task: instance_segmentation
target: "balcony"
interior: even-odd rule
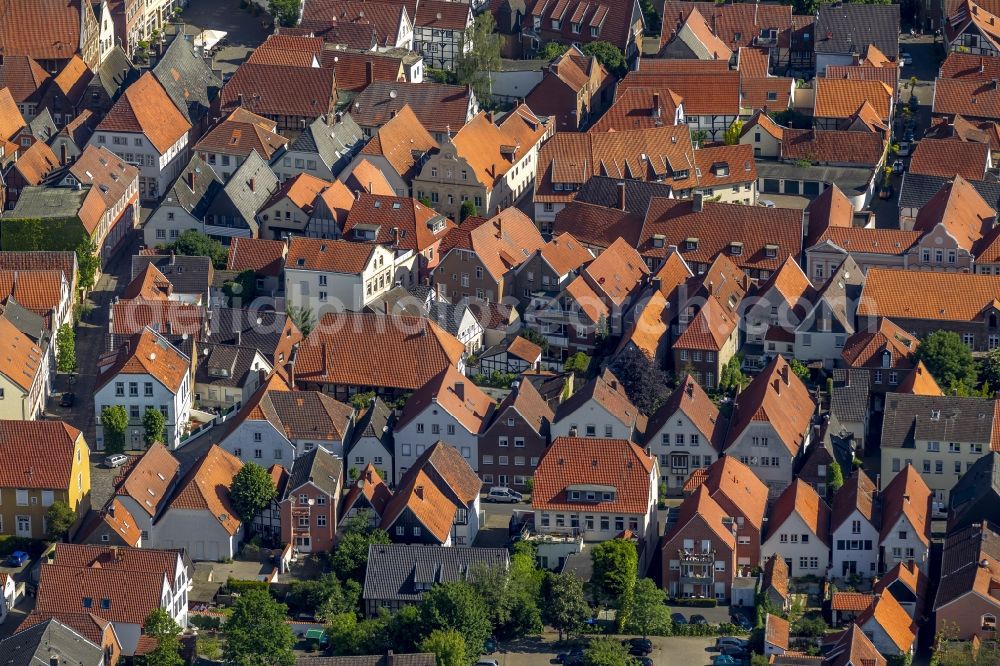
[[[568,336],[560,336],[548,334],[544,334],[550,345],[556,347],[568,347]]]
[[[690,576],[682,574],[679,579],[680,584],[710,585],[714,583],[714,577],[710,576]]]
[[[714,551],[705,552],[701,551],[692,551],[680,550],[678,552],[680,561],[683,562],[693,563],[714,564],[716,558]]]

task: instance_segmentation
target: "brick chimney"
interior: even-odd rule
[[[618,195],[618,206],[619,210],[626,211],[626,205],[625,188],[626,186],[624,181],[618,183],[617,187]]]

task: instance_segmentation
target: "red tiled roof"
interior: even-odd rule
[[[179,474],[180,464],[161,442],[155,442],[137,461],[130,465],[122,475],[115,480],[116,494],[120,496],[130,496],[151,518],[156,516]]]
[[[631,89],[642,88],[669,89],[681,97],[686,115],[738,115],[741,107],[740,88],[740,73],[736,71],[725,71],[650,73],[646,70],[630,71],[619,84],[616,93],[616,98]]]
[[[346,24],[356,24],[371,25],[377,37],[378,43],[383,46],[395,46],[402,23],[402,15],[407,12],[402,4],[375,2],[367,2],[363,0],[312,0],[304,4],[300,27],[318,33],[330,28],[341,28]],[[411,24],[415,16],[408,15]]]
[[[343,240],[327,240],[296,236],[291,238],[286,261],[289,269],[355,274],[362,273],[372,258],[376,247],[372,244],[351,242]]]
[[[158,334],[147,328],[130,339],[129,343],[119,348],[118,359],[101,373],[97,380],[96,391],[120,374],[149,374],[158,380],[169,390],[175,393],[179,390],[183,379],[190,370],[190,362],[184,355]]]
[[[764,639],[765,643],[787,650],[789,647],[789,630],[790,626],[788,621],[776,615],[768,613],[765,619],[765,634]]]
[[[834,592],[831,598],[831,609],[837,611],[860,612],[866,610],[876,598],[872,594],[853,592]]]
[[[816,240],[817,244],[828,241],[849,252],[902,256],[921,238],[922,232],[897,229],[884,229],[853,227],[830,227]]]
[[[875,494],[877,490],[875,484],[862,470],[858,469],[854,472],[843,486],[835,492],[833,499],[830,530],[835,530],[857,511],[868,523],[876,524],[877,518],[875,514]]]
[[[603,296],[602,300],[621,308],[625,302],[642,283],[643,279],[650,273],[640,254],[624,239],[618,239],[586,266],[581,274],[592,288]]]
[[[794,79],[783,77],[749,77],[744,75],[741,79],[742,107],[752,109],[764,109],[772,111],[781,111],[790,107],[792,99],[792,90],[795,84]]]
[[[708,297],[701,308],[685,329],[672,344],[674,349],[685,349],[704,350],[718,352],[723,348],[737,326],[736,318],[725,309],[715,297]]]
[[[895,89],[898,84],[900,73],[898,67],[883,67],[868,65],[829,65],[826,70],[825,78],[866,81],[880,81]]]
[[[371,70],[371,80],[393,82],[402,80],[402,61],[399,57],[365,51],[361,52],[336,49],[325,49],[322,53],[322,65],[333,69],[335,73],[337,90],[360,92],[370,83],[368,79],[369,65]]]
[[[276,133],[276,124],[241,107],[237,107],[224,119],[208,131],[195,145],[194,151],[211,152],[246,157],[255,150],[265,161],[269,161],[276,152],[288,144],[288,139]]]
[[[684,414],[715,449],[720,452],[724,443],[727,420],[720,416],[719,410],[692,375],[686,374],[681,380],[678,386],[650,418],[646,428],[647,444],[651,446],[653,438],[659,436],[661,428],[679,413]]]
[[[403,249],[411,249],[421,252],[426,250],[443,239],[454,226],[454,222],[432,209],[424,206],[416,200],[408,197],[382,196],[361,192],[351,208],[344,225],[343,235],[346,239],[352,236],[351,232],[359,225],[375,226],[378,230],[374,242],[387,245],[394,244]],[[432,222],[440,218],[443,224],[435,231]],[[393,232],[394,228],[399,230],[399,237],[394,237]]]
[[[362,149],[361,154],[383,156],[394,170],[407,182],[417,175],[422,155],[438,148],[438,144],[417,117],[409,105],[404,105],[395,115],[379,128]]]
[[[438,133],[456,132],[466,124],[470,113],[471,90],[466,87],[429,82],[419,83],[376,81],[369,85],[355,98],[350,110],[352,118],[362,127],[380,127],[391,119],[393,112],[397,113],[408,104],[422,125],[430,131]]]
[[[1000,76],[1000,57],[962,53],[955,51],[950,51],[940,67],[939,72],[939,78],[959,79],[964,78],[985,81],[992,81]]]
[[[815,405],[809,391],[798,377],[792,372],[784,358],[778,355],[757,375],[740,395],[731,417],[730,433],[727,446],[731,445],[754,421],[765,421],[769,422],[790,452],[794,454],[798,451],[809,428]]]
[[[682,103],[680,96],[665,88],[635,88],[618,95],[611,106],[588,131],[597,132],[620,131],[656,127],[666,124],[673,124],[677,109]]]
[[[358,478],[348,491],[341,505],[341,516],[346,515],[355,504],[360,497],[364,496],[374,512],[379,516],[383,514],[388,503],[392,497],[392,493],[379,475],[373,464],[369,463],[360,473]]]
[[[806,525],[821,542],[829,546],[830,538],[830,508],[811,486],[802,480],[797,478],[793,483],[782,492],[772,507],[768,523],[768,538],[777,533],[786,520],[794,514],[799,516]]]
[[[782,160],[808,160],[815,163],[855,164],[874,166],[881,162],[885,147],[885,140],[879,134],[868,132],[812,129],[793,129],[789,128],[784,130],[780,148]]]
[[[478,435],[489,421],[495,406],[494,401],[478,387],[462,375],[453,367],[449,366],[408,398],[396,424],[397,430],[416,418],[420,417],[429,406],[436,405],[448,413],[471,434]]]
[[[0,488],[58,489],[67,490],[71,485],[76,442],[81,436],[80,431],[61,421],[34,421],[0,420],[0,458],[7,462],[0,467]]]
[[[229,490],[236,475],[243,466],[242,461],[214,444],[187,474],[180,483],[168,506],[168,511],[172,508],[209,511],[231,535],[236,533],[242,524],[231,503]]]
[[[283,269],[286,246],[284,242],[261,239],[236,237],[232,239],[227,258],[226,270],[241,272],[245,270],[252,270],[259,275],[269,277],[277,277]]]
[[[128,571],[126,575],[127,584],[123,584],[123,572],[96,566],[74,567],[42,563],[36,597],[36,611],[58,617],[64,613],[81,613],[90,609],[105,619],[115,623],[142,625],[151,611],[160,607],[163,589],[169,578],[165,572],[140,571]]]
[[[906,516],[914,530],[916,535],[924,545],[930,545],[930,513],[932,492],[915,468],[908,464],[902,471],[898,472],[883,489],[881,509],[883,518],[881,528],[881,539],[885,540],[896,526],[899,516]]]
[[[588,504],[588,510],[605,513],[647,514],[650,507],[650,474],[655,462],[642,449],[627,440],[611,439],[558,437],[546,450],[536,468],[532,496],[532,507],[535,511],[574,510],[579,509],[579,502],[570,502],[567,488],[576,485],[606,485],[616,488],[613,499]]]
[[[136,133],[145,135],[160,154],[164,154],[183,136],[191,129],[191,125],[177,108],[163,87],[151,72],[147,72],[134,83],[128,87],[98,126],[96,131]]]
[[[910,162],[909,170],[912,174],[938,176],[951,179],[958,175],[968,180],[978,181],[984,179],[990,154],[989,144],[926,138],[917,143]]]
[[[3,46],[5,55],[26,55],[38,60],[67,60],[81,49],[82,18],[80,2],[63,0],[4,0],[0,5],[0,42]]]
[[[894,96],[893,89],[882,81],[825,78],[821,77],[815,80],[816,96],[815,101],[814,116],[818,118],[850,118],[867,101],[876,111],[883,122],[890,121],[892,103]]]
[[[1000,90],[993,82],[974,79],[958,79],[938,78],[935,83],[932,112],[937,115],[961,115],[972,118],[1000,119]]]
[[[337,100],[334,71],[329,69],[294,66],[257,64],[248,62],[240,66],[223,88],[220,98],[221,107],[225,112],[241,106],[257,114],[272,116],[289,116],[313,119],[333,111]]]
[[[726,512],[710,495],[705,485],[700,485],[688,496],[682,502],[679,507],[677,520],[663,537],[664,551],[667,551],[666,545],[678,538],[688,533],[684,531],[693,520],[700,520],[734,551],[736,547],[736,539],[735,530],[732,522],[727,523],[731,518]]]
[[[971,321],[980,315],[984,308],[1000,298],[1000,276],[979,274],[892,270],[872,267],[868,271],[857,311],[858,316],[879,316],[897,319],[918,319],[948,321]],[[961,299],[954,298],[954,294],[963,294]]]
[[[35,270],[9,270],[0,270],[0,301],[5,301],[11,297],[19,304],[41,316],[46,317],[60,309],[63,304],[65,282],[63,272],[57,269]]]
[[[916,639],[917,625],[894,597],[890,594],[877,597],[872,605],[854,620],[863,630],[870,620],[879,625],[893,642],[900,653],[905,654],[910,652]]]
[[[882,318],[874,331],[860,330],[848,338],[843,346],[842,357],[847,367],[856,368],[864,367],[877,368],[883,367],[883,352],[888,351],[890,355],[889,366],[893,368],[913,368],[912,358],[919,344],[919,339],[911,335],[887,318]]]
[[[749,144],[736,144],[705,147],[694,152],[697,168],[700,172],[699,179],[699,186],[705,188],[711,188],[734,184],[753,183],[757,182],[757,174],[756,165],[753,154],[753,146]]]
[[[26,102],[30,98],[36,98],[42,87],[50,77],[47,71],[33,59],[27,56],[6,55],[0,65],[0,88],[7,87],[13,98],[18,104]]]
[[[21,175],[27,185],[36,186],[40,184],[45,177],[59,167],[59,160],[50,147],[44,141],[35,141],[31,146],[22,152],[13,166]]]

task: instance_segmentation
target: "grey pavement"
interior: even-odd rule
[[[181,15],[182,22],[202,29],[221,30],[227,32],[227,44],[217,51],[213,60],[213,67],[222,71],[225,76],[231,74],[272,31],[272,23],[268,14],[262,11],[258,14],[240,7],[240,0],[200,0],[191,3]]]

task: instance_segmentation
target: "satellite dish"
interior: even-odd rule
[[[183,333],[182,336],[182,340],[186,340],[185,341],[188,339],[188,335],[187,333]]]
[[[389,97],[392,99],[396,99],[398,94],[396,90],[394,89],[389,91]]]

